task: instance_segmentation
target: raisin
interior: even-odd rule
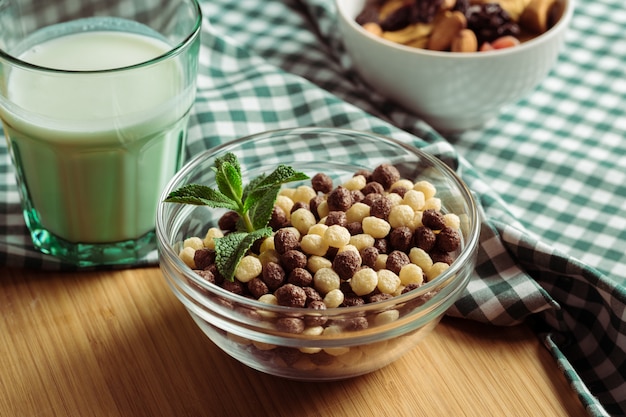
[[[483,43],[492,41],[503,36],[511,36],[518,37],[520,34],[520,29],[517,23],[513,21],[508,13],[497,3],[486,3],[472,5],[468,8],[466,13],[467,21],[467,27],[475,33],[478,41],[478,45],[482,45]]]

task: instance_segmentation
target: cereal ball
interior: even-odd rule
[[[344,295],[341,290],[337,288],[330,291],[326,294],[323,300],[324,304],[329,308],[334,308],[338,307],[343,303],[344,299]]]
[[[191,237],[186,239],[185,239],[183,243],[183,248],[185,248],[189,247],[195,249],[193,250],[197,250],[203,248],[204,248],[203,240],[197,237]]]
[[[300,201],[299,201],[295,203],[294,203],[291,209],[290,214],[299,209],[304,209],[308,211],[310,211],[310,207],[308,203]]]
[[[219,229],[215,227],[211,227],[213,228],[209,228],[203,240],[203,246],[207,248],[214,249],[215,247],[215,243],[214,239],[217,238],[222,237],[224,236],[223,232]]]
[[[379,254],[375,261],[374,268],[377,271],[382,269],[386,269],[386,265],[388,257],[388,254],[384,254],[380,253]]]
[[[326,174],[322,173],[318,173],[311,178],[311,184],[313,189],[317,192],[326,194],[330,192],[333,188],[333,182],[330,176]]]
[[[364,298],[353,293],[344,293],[344,300],[342,304],[344,307],[348,307],[361,306],[365,304],[365,300],[363,299]]]
[[[410,250],[409,254],[409,258],[412,263],[421,266],[422,270],[427,271],[431,267],[433,263],[431,258],[429,254],[424,250],[417,247],[415,247]]]
[[[378,253],[384,254],[388,253],[390,251],[390,247],[387,240],[383,238],[375,238],[373,246],[380,252]]]
[[[305,324],[303,319],[294,317],[282,317],[277,319],[275,323],[277,330],[287,333],[295,334],[299,334],[303,332],[305,328]]]
[[[280,256],[277,251],[273,249],[269,249],[269,250],[262,251],[259,255],[259,261],[260,259],[262,265],[265,267],[269,262],[280,263]]]
[[[356,190],[360,190],[364,188],[366,184],[366,177],[362,175],[355,175],[343,183],[343,187],[344,187],[351,191]]]
[[[388,196],[384,196],[380,198],[373,201],[370,207],[370,215],[382,219],[387,219],[391,211],[393,204]]]
[[[307,314],[304,319],[306,325],[310,327],[317,326],[321,326],[325,325],[328,319],[322,315],[316,316]],[[318,300],[314,300],[308,303],[307,307],[314,310],[319,311],[323,311],[327,309],[327,306],[321,298]]]
[[[302,185],[297,187],[294,194],[292,198],[294,203],[299,202],[305,202],[307,203],[318,194],[311,186],[306,185]]]
[[[375,247],[372,246],[364,248],[360,251],[360,253],[362,260],[362,264],[371,268],[374,268],[376,260],[379,254],[378,250]]]
[[[263,239],[259,247],[259,251],[260,253],[264,252],[268,250],[275,250],[274,240],[274,236],[270,236]]]
[[[423,210],[425,202],[425,197],[423,192],[411,189],[412,190],[407,190],[403,197],[402,203],[411,207],[414,211]]]
[[[249,292],[257,299],[258,299],[269,292],[269,290],[267,286],[263,280],[258,277],[255,277],[247,283],[247,287]]]
[[[342,186],[339,186],[329,193],[326,200],[330,211],[345,211],[349,209],[352,204],[352,199],[350,191],[346,188]]]
[[[388,294],[393,294],[401,283],[401,281],[398,275],[392,271],[388,269],[382,269],[377,271],[378,279],[377,288],[381,293]]]
[[[363,202],[355,202],[345,213],[346,223],[361,222],[365,217],[370,216],[371,212],[371,207]]]
[[[365,195],[359,190],[351,190],[352,204],[354,204],[358,202],[361,202],[365,197]]]
[[[340,285],[340,278],[338,274],[331,268],[322,268],[315,273],[313,279],[315,289],[316,289],[322,294],[326,294],[334,289],[338,289]]]
[[[307,268],[310,272],[315,273],[319,270],[323,268],[332,268],[332,262],[328,259],[322,256],[315,255],[308,257],[307,264]]]
[[[296,285],[291,284],[287,283],[278,288],[274,293],[277,299],[278,304],[282,306],[293,307],[305,307],[306,302],[307,298],[306,294],[302,288]]]
[[[356,295],[361,296],[366,295],[370,293],[376,289],[378,282],[378,277],[377,272],[370,268],[362,268],[355,272],[355,273],[350,281],[350,285],[352,290]]]
[[[424,276],[422,268],[412,262],[403,266],[400,271],[398,275],[400,279],[402,285],[406,286],[410,284],[422,284],[424,280]]]
[[[349,244],[355,247],[360,251],[364,248],[374,246],[375,240],[371,235],[362,233],[352,236],[350,239]]]
[[[455,230],[459,230],[461,226],[461,222],[460,218],[457,214],[453,213],[448,213],[444,214],[444,221],[447,227],[449,227]]]
[[[371,207],[372,204],[377,200],[383,197],[384,196],[384,192],[382,193],[374,193],[366,194],[364,199],[361,202]]]
[[[222,288],[232,293],[239,295],[243,295],[246,291],[245,284],[237,280],[230,281],[228,280],[224,280],[221,285]]]
[[[294,201],[289,197],[285,195],[281,194],[279,194],[274,204],[275,206],[279,206],[283,211],[283,212],[287,214],[287,217],[291,217],[289,215],[293,210],[294,205]]]
[[[262,270],[261,279],[265,282],[271,292],[283,285],[285,278],[285,272],[281,265],[273,262],[268,262]]]
[[[442,204],[441,199],[434,197],[431,198],[426,200],[424,206],[424,211],[427,210],[432,209],[430,210],[440,211],[442,207]]]
[[[438,210],[429,209],[424,211],[422,214],[422,222],[424,226],[429,227],[434,230],[440,230],[446,227],[446,222],[443,216]]]
[[[346,280],[350,279],[359,268],[361,264],[361,258],[359,254],[354,251],[348,250],[337,254],[334,259],[332,265],[333,270],[338,274],[340,278]]]
[[[312,212],[306,209],[301,208],[295,211],[291,214],[291,222],[292,226],[297,228],[301,235],[305,235],[308,231],[310,227],[314,225],[317,221],[315,217]]]
[[[194,262],[195,250],[193,247],[187,246],[182,249],[179,253],[179,257],[186,265],[192,269],[198,269]]]
[[[403,252],[398,250],[394,250],[388,255],[386,263],[386,268],[396,274],[398,274],[403,266],[410,263],[410,259],[407,254]]]
[[[445,263],[449,265],[454,261],[454,259],[452,255],[451,256],[448,252],[444,252],[437,250],[433,250],[435,251],[430,252],[431,259],[433,260],[433,263]]]
[[[431,280],[435,278],[445,271],[449,268],[449,264],[441,262],[435,262],[427,272],[427,276],[429,280]]]
[[[456,250],[460,247],[461,238],[460,234],[455,230],[449,227],[445,226],[437,235],[436,240],[436,248],[444,252],[451,252]]]
[[[405,226],[400,226],[402,227],[397,227],[392,230],[389,235],[389,242],[394,250],[399,250],[404,252],[408,252],[413,245],[413,233],[410,228]]]
[[[425,199],[429,199],[433,197],[436,193],[436,188],[433,184],[428,181],[424,180],[415,183],[413,189],[417,191],[421,191],[424,195]]]
[[[392,189],[392,191],[389,191],[393,194],[397,194],[400,198],[401,199],[403,198],[405,194],[408,190],[407,188],[400,186],[396,186],[394,185]],[[397,181],[396,185],[398,183]]]
[[[339,248],[348,244],[350,241],[351,236],[349,231],[344,227],[336,224],[330,226],[325,232],[323,238],[326,244],[330,247]]]
[[[351,222],[346,225],[346,227],[350,234],[354,236],[354,235],[358,235],[363,233],[362,224],[360,221],[354,221],[356,222]]]
[[[313,277],[309,271],[303,268],[294,268],[289,274],[287,281],[292,284],[302,287],[306,287],[310,286],[313,282]]]
[[[315,288],[308,286],[310,287],[303,287],[303,291],[304,290],[307,297],[306,305],[308,306],[315,301],[323,301],[322,297],[319,293]]]
[[[390,188],[392,184],[400,179],[400,174],[397,168],[390,164],[381,164],[373,170],[372,175],[372,180],[379,183],[386,189]]]
[[[287,273],[297,268],[305,268],[307,263],[307,256],[302,252],[298,250],[289,250],[280,256],[280,263],[283,268]]]
[[[389,300],[390,299],[394,297],[392,296],[394,295],[386,293],[376,292],[367,297],[367,301],[368,303],[372,303]]]
[[[326,217],[324,224],[328,226],[337,225],[343,226],[345,227],[347,223],[347,217],[346,212],[342,211],[330,211]]]
[[[296,249],[299,247],[299,237],[292,231],[288,229],[280,229],[275,233],[274,238],[274,243],[276,251],[281,255],[285,253],[286,251]]]
[[[388,220],[390,224],[393,228],[403,227],[404,226],[414,228],[414,223],[415,211],[409,205],[400,204],[391,208],[390,212],[388,216]]]
[[[317,217],[321,219],[322,218],[327,216],[330,211],[329,206],[327,200],[322,200],[317,207]]]
[[[317,235],[313,234],[308,234],[303,237],[301,243],[300,241],[302,251],[310,255],[324,256],[327,252],[329,247],[322,236]]]
[[[216,253],[214,249],[204,248],[195,250],[193,259],[194,261],[195,268],[202,270],[215,263]]]
[[[318,208],[321,203],[326,201],[322,195],[317,195],[309,201],[309,207],[310,211],[314,214],[317,219],[321,218],[320,214],[319,216]]]
[[[226,231],[232,231],[236,229],[237,222],[240,217],[238,213],[234,211],[228,211],[220,217],[218,221],[218,225],[221,230]]]
[[[367,216],[369,217],[364,218],[362,224],[364,233],[368,234],[375,238],[383,238],[387,236],[391,229],[391,227],[389,223],[383,219],[372,216]]]
[[[433,248],[436,242],[437,237],[433,231],[429,227],[421,226],[416,229],[414,233],[414,245],[419,248],[429,253]]]
[[[380,183],[376,182],[368,182],[362,190],[361,190],[364,195],[375,194],[377,194],[382,195],[385,191],[385,189]]]
[[[279,206],[274,206],[268,226],[272,228],[272,230],[276,231],[284,227],[289,223],[289,219],[287,213]]]
[[[263,268],[260,260],[256,256],[248,255],[242,258],[237,266],[235,270],[235,278],[244,283],[246,283],[256,277],[261,275]]]

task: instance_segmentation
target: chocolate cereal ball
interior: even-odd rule
[[[328,193],[332,190],[333,186],[333,182],[331,178],[327,175],[323,173],[315,174],[311,180],[311,185],[314,190],[319,193]]]
[[[382,164],[376,167],[372,173],[372,180],[377,182],[381,184],[386,190],[393,184],[400,179],[400,174],[397,168],[390,164]]]
[[[339,186],[329,193],[327,197],[327,201],[328,207],[330,211],[344,211],[344,212],[350,208],[352,204],[352,198],[350,190],[342,186]]]

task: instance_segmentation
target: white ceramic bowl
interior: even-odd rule
[[[378,92],[402,105],[419,116],[436,129],[442,131],[459,131],[479,127],[498,114],[502,106],[516,102],[533,90],[546,76],[557,60],[573,11],[573,0],[556,0],[562,3],[562,16],[554,26],[543,34],[516,47],[486,52],[462,53],[440,52],[404,46],[376,36],[368,32],[355,22],[355,18],[363,8],[366,0],[336,0],[339,27],[346,50],[363,80]]]

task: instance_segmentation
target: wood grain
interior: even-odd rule
[[[256,416],[557,416],[584,416],[584,409],[557,368],[554,360],[526,326],[497,328],[464,320],[445,318],[433,334],[403,358],[380,371],[346,381],[319,383],[292,382],[263,374],[243,366],[222,352],[203,335],[168,288],[157,267],[104,272],[56,273],[0,268],[0,416],[13,417],[34,416],[131,416],[135,417]]]

